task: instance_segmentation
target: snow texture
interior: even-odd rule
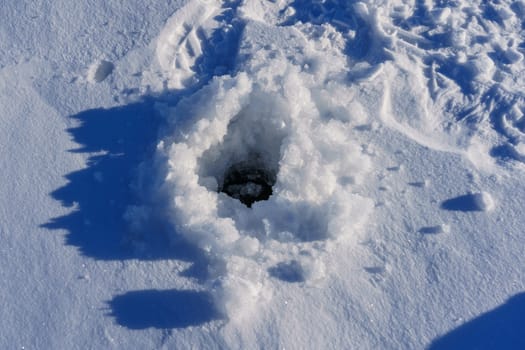
[[[0,161],[4,176],[0,191],[0,297],[3,301],[0,348],[75,349],[92,348],[405,349],[523,348],[524,234],[523,199],[525,195],[525,1],[305,0],[178,0],[152,4],[136,1],[108,3],[97,0],[85,3],[51,0],[44,2],[7,2],[0,26]]]

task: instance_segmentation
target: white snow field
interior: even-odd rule
[[[131,0],[125,2],[48,0],[3,2],[0,12],[0,167],[3,174],[0,189],[0,349],[525,349],[525,1],[443,0],[171,0],[153,3]]]

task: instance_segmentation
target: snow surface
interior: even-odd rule
[[[305,0],[186,0],[157,3],[48,0],[4,3],[0,34],[0,164],[4,176],[0,189],[0,298],[2,305],[0,348],[41,349],[142,349],[146,348],[261,349],[412,349],[525,348],[524,244],[525,98],[525,1]],[[245,161],[256,162],[276,179],[271,197],[248,207],[220,191],[228,168]]]

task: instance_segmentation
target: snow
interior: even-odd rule
[[[410,0],[316,1],[302,0],[254,1],[183,0],[149,4],[137,1],[107,4],[98,0],[77,4],[61,0],[5,3],[0,33],[0,166],[4,175],[0,190],[0,295],[2,306],[0,348],[74,349],[93,348],[182,348],[385,349],[522,348],[524,235],[523,200],[525,194],[524,1],[414,1]],[[233,168],[251,181],[231,185],[240,196],[256,197],[269,185],[272,195],[247,206],[224,189]]]
[[[114,68],[113,63],[105,60],[100,61],[95,63],[90,67],[87,75],[88,81],[93,82],[100,83],[109,76],[112,72]]]

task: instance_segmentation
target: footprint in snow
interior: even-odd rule
[[[96,62],[90,66],[89,70],[87,75],[88,81],[93,82],[99,83],[105,80],[113,71],[115,67],[113,63],[105,60],[100,61]]]
[[[160,67],[167,79],[168,87],[172,89],[183,89],[194,85],[212,76],[226,74],[236,55],[236,42],[239,33],[238,23],[234,21],[234,14],[236,10],[237,2],[221,5],[219,1],[213,0],[192,0],[172,15],[167,22],[157,40],[156,54]]]
[[[304,270],[300,263],[296,259],[288,262],[281,262],[276,265],[268,270],[268,271],[271,276],[283,281],[291,283],[303,282],[305,281]]]
[[[435,225],[437,226],[432,226],[422,227],[418,232],[425,235],[434,235],[444,233],[449,231],[449,229],[448,225]]]

